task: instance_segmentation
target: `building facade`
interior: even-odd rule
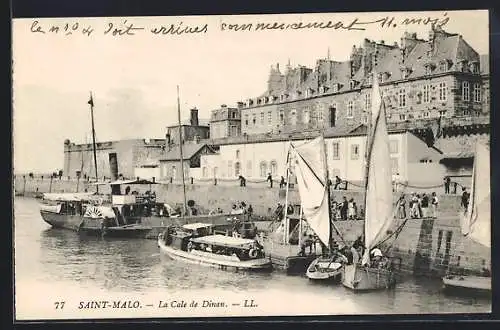
[[[241,133],[241,114],[240,110],[243,106],[243,103],[239,102],[237,108],[228,107],[224,104],[218,109],[212,110],[211,114],[210,125],[210,138],[214,139],[230,137],[239,136]]]
[[[201,171],[194,173],[199,175],[195,179],[203,180],[216,178],[229,179],[236,179],[240,174],[248,179],[259,180],[265,180],[270,172],[274,180],[279,180],[281,176],[285,176],[287,155],[290,143],[298,144],[303,143],[304,139],[299,140],[295,139],[290,140],[277,137],[271,137],[266,140],[246,142],[241,139],[232,143],[220,144],[218,154],[201,155]],[[443,154],[436,148],[427,146],[425,142],[407,130],[390,131],[390,147],[393,174],[399,173],[403,180],[417,181],[440,182],[444,176],[445,168],[438,163]],[[355,132],[343,135],[337,135],[331,131],[325,133],[325,139],[327,155],[327,161],[330,177],[333,178],[337,175],[343,179],[353,182],[362,182],[365,174],[365,148],[366,132],[359,133]],[[424,179],[422,173],[427,173]]]
[[[98,176],[99,180],[111,177],[109,159],[109,153],[117,153],[118,168],[118,172],[126,178],[134,178],[134,168],[139,167],[146,163],[156,160],[164,153],[165,143],[165,139],[132,139],[130,140],[125,140],[102,142],[96,143],[96,152]],[[64,164],[63,175],[72,177],[73,178],[77,176],[95,178],[95,172],[93,144],[76,144],[67,139],[64,143]]]
[[[449,118],[453,117],[489,115],[488,88],[489,78],[482,73],[482,68],[487,57],[481,57],[460,35],[448,33],[440,29],[435,28],[430,31],[428,40],[418,39],[415,33],[404,33],[400,44],[387,45],[383,42],[376,42],[365,39],[362,47],[353,46],[349,61],[318,60],[314,69],[301,66],[294,68],[288,65],[284,73],[280,72],[279,65],[271,68],[266,92],[257,98],[248,99],[241,110],[241,134],[279,133],[321,128],[353,126],[366,122],[367,114],[371,106],[371,88],[373,69],[376,72],[387,108],[387,119],[389,123],[413,121],[443,117]]]
[[[201,123],[198,117],[198,109],[194,108],[190,110],[190,118],[189,123],[181,123],[180,127],[181,127],[183,143],[191,141],[197,141],[201,139],[208,139],[210,136],[210,129],[209,125],[205,125]],[[166,144],[179,144],[179,125],[167,126],[166,139]]]
[[[170,181],[174,182],[182,181],[181,162],[181,151],[178,145],[172,146],[168,150],[168,146],[166,152],[159,161],[159,176],[161,181]],[[208,155],[216,153],[211,147],[205,144],[191,143],[187,143],[182,145],[182,153],[184,176],[185,180],[187,180],[193,176],[191,172],[200,168],[201,162],[200,160],[203,155]]]

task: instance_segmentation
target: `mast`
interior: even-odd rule
[[[284,218],[284,244],[287,244],[289,240],[288,241],[289,229],[289,223],[287,219],[288,213],[288,203],[289,183],[290,174],[289,169],[290,153],[290,149],[291,141],[289,141],[289,146],[287,155],[286,170],[286,192],[285,197]]]
[[[94,104],[93,99],[92,92],[90,92],[90,99],[88,103],[90,105],[91,113],[92,136],[93,140],[93,154],[95,170],[96,179],[96,183],[97,183],[98,179],[98,172],[97,163],[96,148],[95,135],[94,120],[94,116],[93,112]],[[96,184],[96,190],[98,194],[99,191],[99,186],[100,185]]]
[[[322,130],[321,134],[323,141],[323,147],[324,147],[322,156],[324,157],[325,161],[323,162],[325,167],[325,184],[327,191],[328,212],[329,222],[329,228],[328,247],[330,250],[331,246],[332,236],[332,222],[331,201],[331,194],[329,182],[329,173],[327,164],[326,149],[326,143],[324,137],[324,133]]]
[[[186,194],[185,182],[184,167],[183,157],[182,138],[181,114],[180,107],[179,87],[177,84],[177,96],[178,114],[179,136],[179,141],[180,159],[180,163],[182,179],[183,191],[183,195],[184,215],[187,211]]]

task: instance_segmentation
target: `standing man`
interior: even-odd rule
[[[439,204],[438,199],[435,192],[432,192],[431,205],[432,205],[433,215],[434,218],[437,218],[437,214],[438,202]]]
[[[468,205],[470,196],[471,195],[467,192],[465,187],[463,187],[462,190],[463,191],[461,199],[461,206],[464,207],[464,213],[467,212]]]
[[[268,173],[267,180],[270,184],[270,188],[274,187],[273,186],[273,180],[271,174],[272,173]]]
[[[341,219],[343,220],[347,220],[348,206],[348,202],[345,196],[344,195],[343,200],[341,207]]]
[[[450,192],[450,186],[451,180],[449,176],[446,176],[444,179],[445,194],[449,194]]]

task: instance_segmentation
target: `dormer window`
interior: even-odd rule
[[[322,88],[322,92],[325,93],[327,92],[329,88],[327,86],[323,86]]]
[[[440,62],[440,70],[441,72],[445,72],[449,70],[449,62],[448,60],[444,60]]]
[[[334,83],[332,86],[332,91],[333,93],[337,93],[339,89],[339,85],[338,83]]]
[[[352,80],[350,82],[350,89],[352,89],[356,88],[357,82],[358,81]]]
[[[469,66],[470,67],[470,71],[475,74],[478,74],[479,72],[479,63],[475,61],[473,62],[471,62]]]
[[[254,101],[250,99],[248,102],[249,106],[252,106],[254,102]]]
[[[430,75],[434,69],[435,67],[436,66],[432,63],[427,63],[427,65],[426,63],[424,67],[425,69],[425,73],[426,75]]]
[[[261,99],[257,99],[257,104],[260,105],[261,103]]]
[[[411,68],[405,67],[401,69],[402,77],[402,79],[407,79],[411,73],[412,72]]]

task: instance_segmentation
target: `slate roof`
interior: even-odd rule
[[[388,73],[383,83],[388,83],[403,79],[403,68],[409,68],[407,79],[416,78],[426,75],[426,64],[432,63],[439,73],[439,63],[447,59],[454,65],[463,58],[470,61],[479,60],[479,56],[460,35],[435,30],[435,37],[433,42],[416,38],[412,40],[413,48],[408,48],[409,52],[404,55],[400,46],[373,42],[365,39],[363,53],[373,54],[375,48],[379,49],[377,57],[376,71],[381,74]],[[318,93],[318,84],[329,88],[330,93],[334,84],[340,84],[339,92],[350,90],[351,70],[351,61],[334,61],[323,59],[317,61],[316,69],[312,71],[298,89],[302,92],[309,88]],[[371,85],[369,68],[365,69],[363,63],[360,68],[352,75],[352,79],[359,82],[363,85]],[[282,87],[272,91],[267,91],[260,96],[278,96],[284,93],[291,94],[297,90],[294,86],[291,90],[285,90],[285,79],[282,79]],[[481,56],[481,72],[487,72],[489,68],[487,57]],[[331,64],[330,80],[321,85],[321,77],[328,73],[330,62]],[[284,78],[288,72],[293,75],[301,66],[290,70],[282,76]],[[368,60],[363,56],[362,62]],[[453,65],[449,69],[453,70]]]

